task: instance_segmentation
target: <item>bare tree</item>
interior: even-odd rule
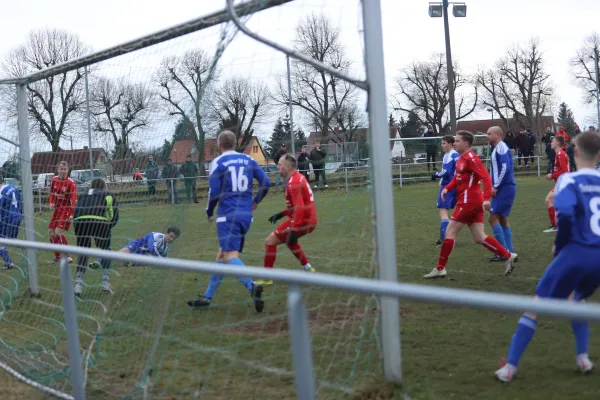
[[[84,103],[85,95],[81,81],[84,69],[80,69],[51,76],[39,81],[27,85],[27,99],[29,115],[33,121],[30,127],[32,135],[45,138],[51,144],[51,149],[55,156],[53,163],[57,161],[59,149],[59,142],[64,133],[70,131],[74,122],[74,118]],[[90,50],[77,36],[64,30],[54,29],[45,29],[30,32],[25,43],[11,51],[2,64],[2,68],[7,75],[13,77],[21,77],[84,55]],[[5,112],[10,118],[16,120],[16,97],[13,92],[7,100],[6,105],[11,108]]]
[[[293,61],[291,67],[292,89],[292,104],[302,109],[323,137],[327,137],[329,132],[336,117],[345,104],[353,99],[355,94],[355,86],[330,75],[300,61]],[[348,72],[350,67],[350,62],[345,58],[344,49],[341,43],[339,28],[334,26],[328,18],[321,14],[313,14],[304,18],[296,28],[295,49],[303,54],[341,71]],[[289,101],[287,83],[285,79],[280,79],[276,99],[279,103],[287,105]]]
[[[397,80],[397,85],[400,95],[396,100],[399,109],[408,113],[413,112],[423,125],[432,124],[435,134],[446,132],[450,128],[449,111],[449,97],[446,61],[444,54],[434,54],[429,61],[415,62],[402,70],[400,76]],[[472,84],[469,78],[461,74],[458,65],[454,65],[454,86],[457,100],[456,115],[457,120],[463,119],[471,114],[476,108],[478,97],[477,86]],[[461,93],[468,85],[473,86],[467,90],[473,92],[467,96]]]
[[[101,77],[95,81],[90,92],[90,107],[92,111],[94,131],[108,135],[112,138],[115,148],[113,159],[121,162],[125,166],[124,160],[131,155],[130,140],[134,134],[141,132],[150,125],[152,116],[155,109],[155,94],[142,84],[131,83],[122,79],[116,81]]]
[[[254,126],[262,121],[266,113],[266,109],[270,96],[268,88],[260,82],[252,83],[249,78],[233,77],[224,81],[222,85],[216,89],[213,95],[213,114],[217,121],[221,129],[227,129],[235,133],[238,143],[238,150],[242,151],[249,143],[254,133]]]
[[[584,100],[586,103],[590,103],[596,100],[597,95],[596,90],[598,84],[595,73],[595,54],[596,52],[600,53],[600,36],[597,32],[586,38],[581,48],[577,51],[576,56],[571,59],[570,63],[572,68],[571,71],[576,84],[581,88],[584,93]]]
[[[206,52],[200,49],[196,49],[187,52],[181,57],[172,56],[164,59],[158,71],[156,80],[160,88],[159,97],[165,105],[167,114],[171,116],[179,116],[185,121],[192,123],[195,128],[196,139],[196,147],[198,151],[200,175],[205,175],[204,157],[205,137],[204,117],[209,115],[209,108],[207,102],[209,84],[216,78],[216,72],[214,66]]]
[[[538,39],[533,39],[525,46],[518,46],[508,51],[506,55],[496,63],[494,68],[487,70],[481,70],[477,73],[476,80],[482,91],[481,104],[494,109],[509,130],[507,120],[510,116],[507,112],[517,116],[517,122],[521,128],[530,128],[540,130],[541,117],[547,108],[551,105],[553,90],[550,84],[549,75],[545,72],[543,55],[539,48],[539,43]]]
[[[367,123],[367,120],[364,113],[359,108],[356,103],[348,103],[341,107],[335,118],[336,128],[330,138],[334,143],[351,142],[356,139],[356,135],[363,130]]]

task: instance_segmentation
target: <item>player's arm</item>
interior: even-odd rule
[[[271,185],[269,177],[266,174],[264,170],[260,167],[256,161],[252,160],[251,162],[253,167],[253,175],[254,179],[258,181],[259,187],[256,195],[253,200],[253,203],[257,205],[262,201],[267,194]]]
[[[555,170],[552,174],[552,179],[556,180],[563,174],[567,172],[568,172],[568,167],[569,163],[568,158],[565,152],[561,150],[560,154],[556,157],[557,164]]]
[[[209,178],[209,185],[208,202],[206,210],[206,214],[208,217],[212,217],[214,213],[214,210],[217,205],[221,195],[221,189],[223,185],[223,177],[222,166],[217,164],[218,163],[213,162]]]
[[[558,229],[555,240],[554,249],[555,255],[559,253],[562,248],[570,241],[572,231],[575,220],[575,215],[577,200],[577,198],[574,187],[575,183],[573,179],[568,175],[562,175],[557,182],[554,200],[554,206],[557,212],[557,223]]]
[[[456,177],[456,175],[454,175],[452,179],[444,188],[445,191],[448,192],[455,190],[457,186]]]
[[[65,207],[67,213],[68,219],[72,217],[73,217],[74,213],[75,206],[77,201],[77,189],[76,185],[74,181],[71,181],[69,185],[69,203],[67,207]]]
[[[490,201],[491,197],[492,189],[492,181],[490,176],[488,172],[482,162],[478,157],[473,157],[475,158],[470,159],[470,163],[471,171],[480,179],[483,184],[483,201]]]
[[[492,159],[494,173],[492,179],[492,183],[493,189],[498,189],[505,181],[507,177],[507,173],[508,163],[511,162],[510,157],[510,150],[506,149],[507,150],[505,153],[501,153],[498,151],[496,151],[495,155]]]
[[[157,246],[157,244],[161,239],[159,235],[155,235],[154,233],[149,233],[146,237],[148,253],[154,256],[161,257],[162,257],[158,251]]]
[[[111,194],[107,194],[105,199],[106,203],[106,211],[107,217],[110,222],[111,227],[114,227],[117,223],[119,219],[119,211],[118,202],[116,198]]]
[[[54,191],[55,183],[54,178],[51,182],[50,190],[49,195],[49,206],[50,208],[54,208],[55,206],[55,198]]]

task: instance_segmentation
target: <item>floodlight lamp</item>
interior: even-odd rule
[[[453,7],[453,16],[456,17],[466,17],[467,9],[467,8],[466,4],[462,3],[464,4],[454,4]]]
[[[433,18],[442,17],[443,15],[443,5],[440,3],[430,3],[429,6],[429,16]]]

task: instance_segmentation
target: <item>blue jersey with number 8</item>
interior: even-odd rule
[[[258,204],[267,193],[270,186],[270,181],[266,174],[254,159],[247,155],[231,150],[223,153],[212,161],[210,167],[208,203],[206,213],[209,217],[213,217],[214,209],[218,205],[217,217],[251,215],[253,203]],[[260,186],[257,194],[253,198],[253,182],[256,178]]]
[[[595,247],[600,248],[600,172],[592,169],[581,169],[576,172],[563,174],[559,178],[556,185],[554,203],[557,213],[558,218],[567,218],[571,224],[570,237],[567,239],[569,243],[574,243],[589,247]],[[557,243],[561,247],[567,243]]]

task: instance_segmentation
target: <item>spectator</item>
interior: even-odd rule
[[[427,156],[427,161],[426,159],[428,171],[430,171],[431,166],[435,172],[436,153],[438,152],[437,145],[437,140],[427,140],[426,143],[425,148]],[[436,136],[431,125],[428,125],[428,131],[422,136],[428,138],[432,138]]]
[[[553,171],[554,160],[556,155],[554,150],[552,149],[551,144],[554,134],[551,128],[547,127],[546,132],[542,137],[542,141],[545,145],[545,153],[548,159],[548,163],[546,173],[547,175]]]
[[[154,159],[152,155],[149,155],[147,163],[145,169],[145,173],[147,180],[148,188],[148,192],[152,200],[156,200],[156,190],[155,188],[159,173],[159,170]]]
[[[576,171],[577,169],[575,162],[574,156],[574,152],[575,144],[572,142],[567,145],[566,150],[567,155],[569,160],[570,170],[572,172]],[[578,135],[581,132],[578,125],[576,125],[575,133],[574,136]]]
[[[313,171],[315,175],[315,183],[314,187],[317,188],[319,181],[319,176],[321,176],[322,181],[325,187],[328,187],[326,179],[325,171],[326,161],[327,152],[321,149],[321,145],[319,141],[314,143],[314,147],[309,156],[309,160],[312,162]]]
[[[189,203],[193,197],[194,203],[199,203],[197,196],[196,185],[196,181],[199,171],[198,167],[196,163],[192,162],[192,158],[191,154],[188,154],[185,161],[180,168],[179,173],[184,176],[184,180],[186,195],[186,199]]]
[[[522,129],[516,139],[516,144],[518,155],[518,165],[521,166],[521,162],[524,161],[525,168],[529,168],[528,161],[530,141],[526,131]]]
[[[596,128],[595,127],[590,125],[588,128],[588,131],[591,132],[596,132]]]
[[[167,161],[167,163],[163,169],[163,177],[166,181],[168,197],[168,202],[178,204],[177,183],[177,178],[179,178],[179,172],[176,166],[172,165],[172,160],[170,157]]]
[[[561,136],[564,138],[565,144],[569,142],[570,140],[568,133],[564,131],[564,126],[560,126],[559,130],[560,131],[556,133],[556,136]]]
[[[527,134],[529,141],[529,150],[528,152],[529,160],[533,165],[534,161],[534,154],[535,144],[537,139],[535,134],[531,132],[531,129],[527,129]]]
[[[278,165],[280,158],[286,154],[287,154],[287,145],[284,143],[282,143],[280,149],[274,154],[273,159],[275,165]],[[279,173],[276,173],[276,186],[280,186],[281,182],[281,178]]]
[[[507,145],[513,152],[514,154],[514,150],[516,145],[516,139],[514,134],[512,131],[508,131],[506,135],[506,137],[504,141]]]
[[[304,175],[308,182],[310,183],[309,173],[310,167],[309,157],[305,146],[303,146],[301,150],[301,152],[297,159],[297,163],[298,169],[302,175]]]

